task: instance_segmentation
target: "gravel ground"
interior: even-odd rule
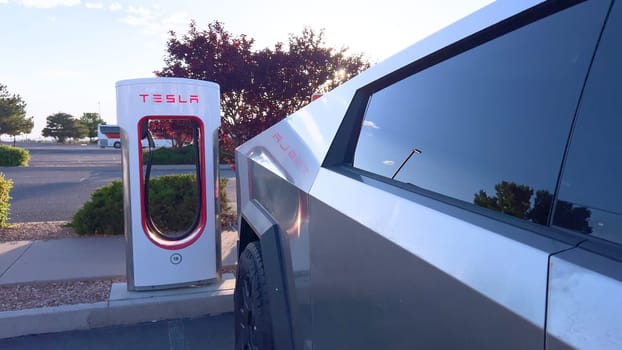
[[[4,228],[0,229],[0,242],[4,242],[26,240],[44,240],[66,238],[79,237],[72,228],[66,226],[67,222],[63,221],[55,221],[51,222],[37,222],[13,224],[12,228]]]
[[[94,303],[108,300],[112,283],[125,281],[123,278],[114,280],[74,281],[68,281],[49,283],[40,283],[0,286],[0,311],[8,311],[73,304]],[[40,222],[15,224],[12,228],[0,229],[0,242],[27,240],[43,240],[79,237],[71,228],[65,226],[68,222],[60,221],[54,222]]]
[[[0,311],[11,311],[35,308],[48,307],[73,304],[91,303],[95,303],[108,300],[113,280],[95,281],[73,281],[35,284],[25,284],[6,286],[0,286]]]

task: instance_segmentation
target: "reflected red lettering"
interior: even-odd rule
[[[285,154],[293,163],[297,169],[305,175],[308,174],[309,170],[304,161],[298,154],[295,150],[291,148],[290,144],[284,142],[284,137],[278,132],[271,135],[273,139],[279,146],[279,147]]]

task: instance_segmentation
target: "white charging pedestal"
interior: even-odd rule
[[[117,117],[121,132],[128,291],[163,289],[202,284],[220,279],[220,224],[216,215],[218,206],[218,129],[220,125],[220,111],[219,86],[215,83],[179,78],[147,78],[120,81],[116,83],[117,101]],[[173,207],[188,206],[188,215],[167,216],[167,211],[172,209],[157,202],[158,194],[153,185],[154,178],[171,172],[194,175],[196,180],[192,191],[178,192]],[[151,157],[158,147],[183,146],[193,154],[193,164],[171,165],[155,165]]]

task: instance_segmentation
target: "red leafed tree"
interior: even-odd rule
[[[326,47],[323,30],[318,33],[305,27],[300,35],[290,35],[287,44],[276,43],[272,49],[253,50],[254,40],[246,35],[233,35],[226,31],[222,23],[216,21],[208,25],[207,30],[199,30],[192,21],[187,33],[179,37],[171,30],[165,61],[166,66],[155,74],[159,76],[183,77],[211,81],[220,84],[222,119],[220,134],[221,153],[225,161],[232,163],[236,147],[310,102],[313,93],[329,91],[368,67],[369,63],[362,54],[349,55],[346,48],[337,49]]]
[[[172,140],[173,149],[179,150],[186,144],[193,142],[193,124],[191,120],[187,119],[154,119],[149,122],[148,127],[154,138],[159,139],[168,139]]]

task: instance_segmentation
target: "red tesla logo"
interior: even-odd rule
[[[190,94],[191,95],[186,96],[178,94],[156,94],[141,93],[139,96],[143,103],[151,102],[154,103],[168,103],[172,104],[177,103],[181,104],[190,103],[199,103],[199,96]]]

